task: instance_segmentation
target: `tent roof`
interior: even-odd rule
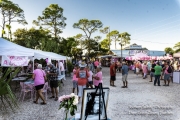
[[[40,59],[44,58],[42,59],[49,58],[56,60],[65,60],[68,58],[65,56],[63,56],[55,53],[42,51],[40,50],[35,50],[34,60],[35,59]]]
[[[30,49],[16,44],[2,38],[0,38],[0,53],[1,57],[3,55],[9,55],[24,56],[34,56],[34,54],[33,49]]]
[[[173,57],[180,57],[180,52],[176,53],[175,54],[174,52]]]
[[[0,38],[0,56],[5,55],[23,56],[34,56],[34,59],[39,59],[44,58],[42,59],[49,58],[56,60],[66,60],[67,58],[68,57],[64,56],[51,52],[47,52],[39,50],[36,50],[24,47],[9,41],[2,38]]]

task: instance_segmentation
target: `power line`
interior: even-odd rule
[[[180,21],[180,19],[166,24],[164,24],[160,26],[147,30],[142,32],[143,33],[145,32],[145,33],[152,30],[159,28],[160,28],[169,24],[174,23],[178,21]],[[139,33],[139,32],[135,35],[140,34],[141,32]]]
[[[136,30],[147,27],[148,26],[150,26],[160,22],[165,21],[171,18],[178,16],[180,16],[180,14],[179,14],[172,16],[168,18],[161,20],[151,24],[147,25],[146,26],[135,29]]]
[[[162,44],[176,44],[174,43],[168,43],[156,42],[148,41],[137,39],[132,39],[130,40],[136,41],[140,41],[153,43]]]
[[[172,28],[179,26],[180,26],[180,24],[173,26],[157,31],[154,31],[150,33],[146,33],[147,34],[139,35],[141,36],[139,37],[144,36],[148,34],[152,34],[154,35],[151,36],[154,36],[158,34],[159,34],[166,33],[166,32],[163,32],[164,30]],[[170,30],[172,31],[176,30],[175,28],[174,30]],[[162,31],[162,33],[158,33],[157,32],[161,32]],[[152,33],[157,33],[157,34],[154,34]],[[166,31],[168,32],[170,31]]]

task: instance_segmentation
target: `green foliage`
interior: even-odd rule
[[[83,30],[87,38],[90,39],[91,38],[91,34],[93,33],[103,26],[102,22],[99,20],[91,20],[85,19],[81,19],[77,22],[79,23],[75,23],[74,22],[73,27],[76,28]]]
[[[120,43],[123,47],[124,46],[128,44],[130,44],[130,39],[131,41],[130,36],[132,35],[128,34],[130,33],[124,32],[119,34],[119,38],[122,38],[120,39]]]
[[[168,47],[166,47],[164,51],[167,53],[165,54],[168,54],[173,55],[174,51],[172,48]]]
[[[173,48],[174,48],[176,53],[179,52],[180,52],[180,42],[179,42],[175,44]]]
[[[42,16],[39,16],[37,22],[35,19],[33,22],[35,25],[43,27],[49,30],[50,32],[51,30],[51,34],[56,38],[58,38],[58,36],[61,32],[62,34],[62,29],[64,29],[66,25],[65,21],[66,19],[63,15],[63,10],[64,12],[63,8],[59,7],[58,4],[52,4],[50,5],[46,8],[45,9],[42,13]]]
[[[75,101],[75,95],[74,97],[68,98],[67,99],[62,101],[59,106],[59,109],[65,108],[66,113],[66,117],[65,120],[67,120],[68,115],[67,117],[67,115],[69,111],[71,116],[75,115],[75,111],[77,111],[77,106],[73,104],[74,99]]]
[[[13,72],[12,68],[8,68],[1,78],[0,79],[0,94],[2,109],[3,107],[6,111],[7,107],[10,107],[13,111],[17,108],[18,108],[17,100],[9,85],[10,82],[15,75],[17,75],[17,74],[20,70],[22,68],[16,68],[13,74],[12,72]],[[8,79],[6,79],[7,77],[11,72],[12,74],[10,78]]]
[[[2,0],[2,2],[0,4],[0,12],[2,16],[2,26],[1,24],[2,30],[5,30],[5,26],[7,27],[9,35],[8,37],[9,37],[11,41],[12,39],[11,24],[13,22],[17,22],[24,25],[27,24],[26,19],[25,21],[24,11],[20,8],[18,4],[13,3],[12,1],[6,0]],[[2,38],[4,34],[5,33],[2,33]]]
[[[110,40],[115,42],[115,48],[116,50],[116,45],[117,41],[121,41],[119,39],[119,31],[115,30],[111,31],[108,35],[107,33],[107,37],[108,39],[110,36]]]
[[[84,19],[80,19],[78,22],[73,24],[73,27],[81,30],[84,32],[86,37],[83,42],[83,45],[87,46],[86,47],[85,49],[89,50],[88,51],[88,53],[89,55],[92,49],[91,44],[92,41],[91,38],[92,33],[96,32],[97,30],[103,26],[102,22],[99,20],[92,20]]]
[[[101,43],[100,43],[102,48],[104,49],[108,49],[109,51],[109,46],[110,42],[109,39],[105,38],[107,39],[102,40]]]
[[[67,63],[68,73],[71,73],[73,70],[73,65],[71,61],[69,60],[67,60]]]
[[[13,42],[14,42],[20,45],[30,48],[35,49],[39,49],[43,50],[46,46],[44,45],[45,43],[43,42],[45,42],[51,38],[48,31],[42,30],[44,29],[38,29],[32,28],[28,30],[26,29],[17,29],[14,33],[14,37],[15,37]]]

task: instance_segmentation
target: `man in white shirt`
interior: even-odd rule
[[[63,63],[60,61],[58,65],[59,67],[59,69],[61,73],[61,75],[64,75],[65,73],[65,71]]]

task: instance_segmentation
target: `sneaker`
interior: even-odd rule
[[[166,84],[162,85],[165,86],[166,86]]]

